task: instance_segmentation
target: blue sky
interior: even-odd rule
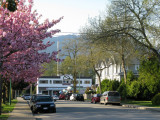
[[[53,28],[57,29],[61,29],[62,32],[72,32],[77,33],[81,27],[85,26],[88,20],[88,18],[98,16],[98,15],[106,10],[106,5],[108,4],[107,0],[34,0],[34,10],[35,8],[38,12],[39,13],[43,15],[42,20],[49,18],[49,20],[56,19],[57,19],[62,16],[64,16],[64,19]]]

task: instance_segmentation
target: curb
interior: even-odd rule
[[[122,104],[122,107],[131,108],[139,109],[144,110],[148,110],[153,111],[160,112],[160,108],[156,108],[143,106],[131,105],[133,104],[129,105],[131,104]]]

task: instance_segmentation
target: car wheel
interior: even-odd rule
[[[56,109],[55,110],[54,108],[53,113],[56,113]]]
[[[33,115],[34,114],[35,114],[39,113],[35,110],[32,110]]]
[[[122,104],[118,103],[116,105],[120,106]]]

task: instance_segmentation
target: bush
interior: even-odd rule
[[[94,94],[97,92],[95,90],[91,90],[91,88],[87,87],[85,93],[88,94],[92,94],[90,93]]]
[[[138,81],[132,81],[132,83],[128,86],[127,87],[127,96],[131,98],[137,98],[137,97],[140,92],[140,85]]]
[[[120,93],[122,100],[126,98],[126,86],[123,79],[122,79],[118,89],[119,94]]]
[[[85,91],[86,94],[89,94],[90,88],[88,86]]]
[[[160,93],[159,93],[155,95],[152,100],[152,105],[160,105]]]
[[[92,90],[85,92],[87,94],[96,94],[96,91]]]

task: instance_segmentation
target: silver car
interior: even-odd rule
[[[59,97],[57,95],[53,95],[53,99],[54,101],[59,100]]]
[[[100,98],[100,103],[102,103],[106,105],[106,104],[110,103],[111,104],[115,104],[120,105],[121,99],[120,94],[116,91],[105,91]]]
[[[26,100],[30,100],[31,99],[31,95],[27,94],[25,95],[24,95],[23,99]]]

